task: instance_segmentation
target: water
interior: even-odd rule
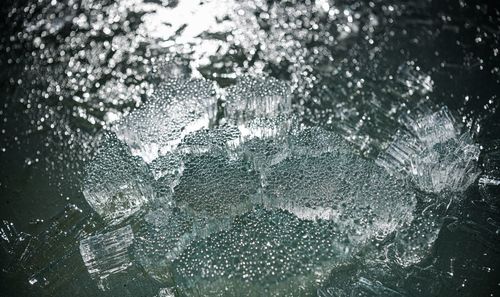
[[[4,17],[0,39],[2,90],[1,125],[1,288],[2,296],[116,296],[225,295],[340,296],[494,296],[498,295],[499,165],[498,159],[499,10],[491,4],[462,2],[312,1],[307,3],[260,1],[83,1],[15,1],[0,8]]]

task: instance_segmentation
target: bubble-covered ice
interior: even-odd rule
[[[213,83],[205,80],[194,80],[170,79],[159,84],[156,88],[148,103],[141,108],[134,111],[120,122],[113,129],[119,138],[129,146],[132,154],[142,157],[148,163],[174,149],[179,143],[181,139],[189,133],[207,127],[214,118],[217,108]]]
[[[274,79],[243,77],[234,87],[210,92],[210,99],[223,108],[223,117],[196,129],[185,128],[192,121],[212,119],[216,115],[205,105],[194,113],[190,112],[191,104],[199,99],[199,81],[176,103],[175,114],[180,121],[168,121],[171,104],[158,105],[159,96],[121,121],[114,129],[122,138],[109,134],[88,167],[84,194],[92,207],[109,222],[120,223],[125,216],[132,222],[129,237],[133,238],[133,261],[138,262],[152,278],[189,296],[218,296],[222,292],[232,295],[310,296],[335,268],[351,261],[360,253],[385,259],[403,267],[416,263],[425,257],[437,236],[441,222],[440,213],[433,204],[436,197],[417,190],[398,175],[391,175],[375,163],[356,154],[356,149],[338,134],[318,127],[304,127],[291,113],[286,85]],[[450,171],[457,163],[425,159],[428,144],[439,153],[443,151],[433,145],[450,140],[465,141],[473,155],[464,153],[465,170],[460,172],[462,180],[475,179],[474,159],[475,147],[471,141],[460,136],[446,111],[417,119],[414,134],[422,144],[417,156],[410,156],[431,166],[438,163],[443,179],[455,179]],[[170,84],[172,94],[182,93],[174,88],[184,90],[185,84]],[[144,148],[150,151],[146,154],[137,153]],[[82,240],[80,247],[91,246]],[[391,146],[386,153],[391,155],[394,150]],[[449,186],[458,187],[458,183],[449,182]],[[419,188],[423,185],[412,179]],[[134,151],[142,157],[133,156]],[[190,115],[184,118],[182,112]],[[427,192],[439,193],[432,189]]]
[[[269,167],[265,182],[265,191],[268,197],[265,204],[287,210],[303,219],[323,219],[335,221],[353,240],[357,237],[364,238],[370,238],[376,236],[383,237],[412,221],[412,211],[416,202],[415,193],[399,180],[391,177],[374,164],[355,155],[352,148],[339,136],[331,132],[316,128],[311,128],[291,135],[289,141],[289,156],[280,162]]]

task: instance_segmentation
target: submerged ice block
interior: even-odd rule
[[[193,231],[194,218],[177,208],[160,207],[156,209],[152,209],[145,215],[143,220],[137,229],[134,250],[134,257],[141,265],[148,274],[157,281],[162,283],[171,284],[173,280],[172,269],[172,263],[195,238],[196,236]]]
[[[245,123],[254,118],[263,117],[269,118],[274,117],[279,114],[285,114],[291,112],[291,94],[290,87],[283,81],[272,78],[262,78],[247,76],[243,76],[237,80],[236,84],[226,89],[224,97],[226,101],[224,110],[226,119],[239,124]]]
[[[212,152],[199,155],[190,155],[186,157],[184,173],[180,180],[179,184],[174,188],[174,200],[177,205],[185,209],[198,216],[214,219],[221,219],[240,214],[250,209],[253,203],[253,199],[259,192],[260,182],[258,173],[253,170],[250,163],[245,160],[239,159],[232,159],[227,152]]]
[[[338,135],[319,128],[312,128],[290,133],[289,138],[289,156],[282,161],[269,167],[264,190],[266,197],[263,204],[267,207],[284,209],[303,219],[324,219],[336,222],[350,239],[363,241],[375,236],[384,237],[404,225],[410,223],[413,218],[413,210],[417,200],[414,192],[405,185],[402,181],[390,176],[372,162],[363,159],[353,153],[353,149]]]
[[[266,151],[277,156],[273,162],[260,162],[263,174],[259,174],[261,185],[259,199],[244,199],[241,203],[252,202],[247,210],[227,211],[236,217],[227,228],[193,240],[173,262],[174,276],[181,293],[191,296],[216,296],[224,291],[230,296],[314,296],[315,284],[321,283],[331,270],[369,246],[372,241],[383,241],[387,236],[412,225],[417,198],[414,192],[401,181],[391,176],[373,163],[354,154],[351,148],[339,135],[317,128],[292,130],[285,140],[268,139],[264,142],[249,142],[234,150],[242,149],[235,155],[247,159],[255,158],[269,146],[273,146],[274,150]],[[205,200],[192,200],[200,212],[205,211],[208,217],[216,217],[219,211],[227,210],[228,205],[237,205],[237,200],[222,198],[214,202]],[[245,180],[240,175],[228,174],[226,179]],[[225,183],[215,182],[222,187],[215,192],[228,191]],[[215,170],[219,167],[213,163],[206,163]],[[252,147],[244,147],[250,143]],[[265,145],[261,149],[258,144]]]

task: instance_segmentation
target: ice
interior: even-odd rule
[[[85,198],[112,230],[126,219],[131,226],[90,237],[80,242],[80,250],[86,266],[94,279],[102,280],[137,263],[156,281],[165,286],[174,286],[182,294],[190,296],[219,296],[222,291],[229,295],[272,296],[311,296],[333,269],[363,253],[405,267],[416,263],[427,255],[439,229],[439,220],[432,207],[425,213],[435,196],[418,191],[397,176],[392,176],[374,162],[360,157],[347,141],[335,133],[321,128],[305,127],[292,115],[288,85],[274,79],[243,77],[234,86],[222,91],[224,117],[214,120],[214,111],[204,106],[187,115],[183,114],[207,94],[215,101],[214,93],[202,91],[208,85],[203,81],[194,80],[169,82],[160,88],[164,95],[158,95],[113,128],[118,135],[108,134],[96,156],[87,167],[84,189]],[[410,152],[434,156],[449,149],[452,140],[469,145],[467,136],[459,136],[447,112],[413,122],[418,127],[406,133],[417,141],[404,140],[407,148],[412,143]],[[463,151],[445,154],[447,162]],[[436,121],[443,121],[443,129],[434,127]],[[473,155],[475,146],[471,144],[467,147]],[[430,144],[433,150],[430,154],[426,150]],[[190,126],[199,120],[204,124]],[[396,168],[401,163],[389,162]]]
[[[212,82],[199,79],[169,79],[158,85],[147,103],[127,116],[113,128],[119,138],[128,145],[133,155],[142,157],[148,164],[159,156],[171,151],[178,145],[184,136],[193,131],[208,127],[214,119],[217,109],[217,101],[215,90]]]
[[[482,196],[486,199],[493,202],[496,197],[500,197],[500,177],[498,176],[494,176],[484,175],[479,178],[478,183],[479,189]]]
[[[429,208],[429,209],[415,216],[415,217],[411,224],[405,228],[402,228],[396,232],[394,237],[385,249],[385,257],[393,263],[397,264],[401,267],[408,267],[417,264],[429,254],[432,247],[438,236],[442,223],[441,218],[445,216],[435,209]]]
[[[158,293],[157,297],[175,297],[175,295],[173,289],[169,288],[162,288]]]
[[[91,162],[85,168],[86,174],[83,184],[83,193],[90,206],[100,215],[106,220],[113,223],[117,223],[128,217],[138,211],[142,205],[150,201],[154,200],[156,196],[153,187],[153,178],[147,166],[142,159],[131,155],[126,145],[119,140],[113,133],[108,133],[105,137],[104,141]]]
[[[168,283],[171,278],[178,279],[171,271],[201,265],[209,272],[215,260],[207,256],[195,264],[183,264],[182,259],[190,249],[216,237],[218,241],[204,247],[204,251],[218,255],[221,251],[215,250],[233,240],[231,236],[249,236],[231,244],[236,256],[237,243],[241,244],[239,251],[253,248],[245,242],[257,242],[261,234],[237,229],[240,217],[251,217],[247,223],[253,227],[272,223],[265,221],[271,218],[275,220],[273,232],[280,233],[281,220],[293,219],[309,226],[306,232],[292,224],[286,227],[286,234],[295,233],[316,238],[318,233],[305,234],[326,224],[321,231],[334,233],[329,246],[325,246],[324,253],[334,253],[337,257],[314,264],[316,268],[338,263],[340,254],[342,259],[353,255],[371,240],[380,240],[404,227],[412,224],[415,214],[416,194],[400,181],[390,176],[373,163],[355,155],[352,148],[338,135],[319,128],[291,130],[287,137],[269,138],[254,138],[236,147],[224,145],[229,138],[213,138],[207,143],[203,132],[196,132],[199,137],[187,136],[188,142],[179,146],[189,153],[183,157],[184,170],[179,183],[174,189],[174,208],[169,210],[155,210],[147,216],[138,250],[142,266],[156,279]],[[243,287],[257,295],[284,290],[290,286],[276,278],[266,282],[257,278]],[[297,277],[304,281],[312,281],[315,270],[302,270],[294,261],[287,269],[300,271]],[[257,252],[266,247],[246,251],[249,259],[261,257]],[[273,256],[287,258],[286,252],[294,252],[290,249],[273,251]],[[204,281],[186,280],[196,282],[197,289],[204,292],[208,290]],[[223,281],[217,278],[207,282],[214,286]],[[204,272],[197,276],[192,272],[181,272],[192,276],[204,278]],[[273,263],[267,263],[269,269],[280,269]],[[233,135],[219,131],[210,135]],[[272,289],[258,289],[264,283]],[[193,150],[188,149],[190,144],[198,148]],[[206,230],[199,229],[206,222]],[[231,286],[239,287],[236,281]],[[235,235],[245,231],[246,235]]]
[[[404,120],[406,130],[400,131],[385,152],[378,156],[377,163],[393,174],[406,174],[415,185],[425,192],[439,193],[444,191],[459,192],[466,190],[476,179],[480,172],[477,167],[477,162],[480,150],[468,133],[461,133],[460,127],[446,107],[442,107],[438,112],[424,115],[415,119],[409,117]]]
[[[230,155],[223,151],[216,151],[199,155],[191,155],[186,158],[184,173],[180,180],[179,184],[174,188],[174,199],[178,206],[186,209],[199,216],[210,218],[221,218],[230,217],[242,213],[251,208],[253,199],[258,194],[260,186],[259,174],[252,169],[251,165],[248,161],[241,159],[231,159]]]
[[[184,212],[177,208],[170,209],[163,206],[163,208],[153,209],[146,214],[137,231],[136,242],[134,250],[134,255],[141,265],[148,273],[152,277],[159,282],[168,283],[172,283],[172,261],[177,258],[188,244],[190,244],[195,237],[193,230],[194,219]]]
[[[84,267],[76,266],[72,267],[70,263],[80,262],[77,241],[94,229],[95,225],[91,216],[85,213],[75,205],[70,204],[66,206],[64,210],[49,220],[40,224],[37,235],[24,235],[29,237],[29,242],[21,241],[27,245],[15,245],[21,249],[15,255],[16,269],[28,275],[27,283],[33,286],[39,287],[43,287],[46,292],[53,294],[69,286],[73,280],[79,278],[81,274],[85,273]],[[60,277],[63,273],[66,277]]]
[[[201,154],[213,151],[223,151],[232,146],[237,146],[240,142],[241,134],[237,127],[230,125],[222,125],[218,127],[210,129],[206,129],[194,132],[187,135],[179,146],[179,150],[185,155],[192,154]]]
[[[132,254],[130,250],[134,240],[134,235],[131,228],[128,224],[127,226],[105,233],[94,235],[81,240],[79,248],[81,256],[88,271],[92,278],[102,281],[112,274],[118,273],[125,270],[132,265],[130,254]]]
[[[0,223],[0,249],[2,261],[4,264],[3,269],[9,271],[15,271],[19,262],[23,262],[23,257],[25,257],[29,249],[30,243],[32,239],[32,236],[26,233],[17,231],[13,223],[12,223],[3,219]]]
[[[412,211],[416,203],[416,194],[397,179],[391,177],[373,163],[355,155],[352,148],[340,136],[319,128],[309,128],[296,132],[292,132],[289,138],[289,156],[277,164],[270,166],[267,170],[264,190],[267,197],[264,203],[266,207],[279,208],[289,211],[300,218],[309,220],[320,219],[332,220],[342,227],[347,236],[354,241],[362,241],[375,236],[383,237],[412,221],[413,217]]]
[[[287,133],[290,127],[293,118],[290,114],[292,110],[291,99],[291,89],[285,82],[272,78],[264,78],[248,76],[243,76],[237,80],[236,84],[226,89],[223,95],[224,103],[224,120],[238,127],[240,134],[240,140],[242,141],[257,137],[261,138],[266,137],[273,137]]]
[[[351,296],[368,297],[374,297],[378,296],[383,297],[404,297],[405,295],[400,293],[397,291],[390,288],[386,287],[379,281],[373,281],[368,279],[362,276],[355,285],[354,284],[355,288],[351,294]]]

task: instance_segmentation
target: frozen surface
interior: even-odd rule
[[[479,147],[466,132],[462,133],[460,128],[447,108],[443,108],[436,113],[427,114],[415,119],[409,117],[403,120],[406,130],[400,131],[386,151],[379,156],[377,163],[385,168],[391,173],[396,174],[403,173],[407,174],[414,184],[424,191],[438,193],[443,191],[460,192],[468,188],[476,179],[481,171],[476,167],[480,151]]]

